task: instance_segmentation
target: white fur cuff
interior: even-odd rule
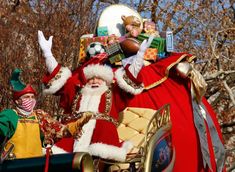
[[[45,94],[53,94],[55,93],[62,88],[68,79],[69,78],[70,78],[72,74],[70,70],[66,67],[61,67],[60,72],[59,70],[60,74],[59,75],[57,72],[56,77],[54,77],[51,81],[49,85],[48,83],[49,87],[49,88],[44,89],[43,92]],[[58,79],[56,78],[57,76],[58,74]]]
[[[131,142],[127,141],[122,144],[122,147],[118,147],[101,143],[99,143],[91,144],[89,147],[89,153],[93,155],[98,156],[105,159],[110,159],[122,162],[125,161],[126,157],[126,156],[128,152],[133,146]]]
[[[118,69],[115,73],[115,77],[120,88],[121,88],[127,92],[132,94],[134,95],[139,94],[144,90],[143,83],[140,88],[135,88],[130,85],[125,81],[123,77],[125,73],[125,70],[122,68]]]

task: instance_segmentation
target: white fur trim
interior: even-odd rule
[[[89,65],[83,69],[84,74],[87,80],[92,78],[93,77],[99,77],[103,79],[109,84],[111,84],[113,80],[113,73],[112,68],[106,65],[94,64],[90,64],[92,65]]]
[[[98,112],[100,102],[102,94],[109,88],[105,85],[104,85],[97,88],[91,88],[87,86],[86,85],[83,89],[82,87],[81,93],[82,95],[80,103],[79,112],[90,111],[94,112]],[[96,123],[96,120],[92,119],[93,120],[89,120],[89,122],[82,127],[82,136],[78,139],[80,140],[75,140],[73,148],[74,153],[75,152],[81,152],[81,151],[85,152],[89,152],[88,150]]]
[[[125,141],[124,143],[123,141],[122,147],[126,150],[128,151],[132,149],[133,147],[133,145],[131,141]]]
[[[125,70],[123,68],[119,68],[115,73],[115,77],[120,88],[121,88],[127,92],[133,94],[133,95],[140,94],[143,90],[144,88],[142,83],[142,87],[138,89],[133,88],[132,86],[127,83],[126,82],[123,78],[124,73],[125,75]]]
[[[98,156],[105,159],[109,159],[124,162],[126,158],[126,156],[128,152],[132,147],[133,145],[128,141],[123,143],[122,147],[118,147],[101,143],[96,143],[89,146],[89,153],[92,155]]]
[[[51,149],[53,154],[59,154],[70,153],[66,151],[65,150],[55,145],[53,145]]]
[[[62,71],[61,76],[59,79],[53,81],[51,86],[47,89],[44,89],[43,92],[45,94],[53,94],[57,92],[58,90],[62,88],[68,79],[69,78],[70,78],[72,74],[70,70],[66,67],[63,67],[59,70]]]
[[[92,119],[82,127],[82,133],[83,131],[81,138],[80,136],[79,140],[75,140],[73,148],[74,153],[75,152],[88,152],[88,148],[90,144],[94,129],[96,125],[96,120]]]

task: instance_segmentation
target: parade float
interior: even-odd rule
[[[153,171],[183,171],[181,170],[191,171],[196,169],[205,171],[216,168],[220,171],[223,167],[223,163],[224,153],[214,155],[212,147],[216,145],[215,141],[208,136],[208,146],[205,150],[217,158],[214,163],[213,159],[206,159],[201,153],[201,139],[198,135],[199,130],[197,128],[201,123],[204,118],[196,119],[195,114],[204,114],[204,116],[210,116],[210,122],[209,126],[219,131],[214,112],[203,96],[205,94],[206,84],[202,77],[193,67],[196,57],[187,53],[175,53],[173,45],[173,36],[172,31],[160,32],[158,31],[155,23],[149,19],[144,19],[136,11],[129,7],[121,4],[108,6],[101,14],[94,33],[83,35],[80,39],[79,56],[79,60],[82,64],[94,56],[105,53],[107,54],[106,63],[114,69],[127,65],[132,63],[132,58],[138,51],[142,42],[151,36],[155,37],[144,55],[145,66],[141,71],[143,76],[144,90],[141,94],[135,96],[128,102],[128,106],[120,114],[119,124],[117,128],[120,141],[124,141],[128,140],[133,143],[133,147],[127,155],[125,161],[120,162],[115,160],[102,158],[93,156],[86,152],[81,152],[62,154],[52,154],[42,157],[23,159],[15,159],[13,153],[14,145],[8,146],[8,149],[5,148],[6,141],[1,144],[1,171],[84,171],[142,171],[146,172]],[[205,124],[205,132],[211,132]],[[220,132],[216,137],[216,139],[222,138]],[[63,120],[63,116],[58,120]],[[193,123],[197,120],[197,124]]]

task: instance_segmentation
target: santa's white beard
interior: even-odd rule
[[[84,88],[81,89],[81,93],[82,97],[81,98],[79,112],[90,111],[94,112],[98,112],[100,102],[101,98],[101,97],[108,89],[108,87],[105,82],[98,87],[94,87],[94,88],[90,85],[86,84]]]

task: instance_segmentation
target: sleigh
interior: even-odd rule
[[[129,140],[134,144],[134,148],[128,154],[125,162],[120,162],[93,157],[87,153],[81,152],[70,154],[65,154],[51,155],[49,159],[48,170],[49,172],[58,171],[76,171],[87,172],[100,171],[115,172],[128,171],[132,172],[137,171],[145,172],[158,171],[172,171],[175,159],[175,151],[171,141],[171,136],[170,107],[168,104],[155,111],[150,109],[128,108],[121,114],[121,122],[118,128],[119,135],[121,140]],[[9,159],[1,162],[0,167],[0,171],[8,171],[6,172],[15,171],[27,171],[40,172],[44,171],[46,161],[46,157],[36,157],[38,158],[16,159]]]

